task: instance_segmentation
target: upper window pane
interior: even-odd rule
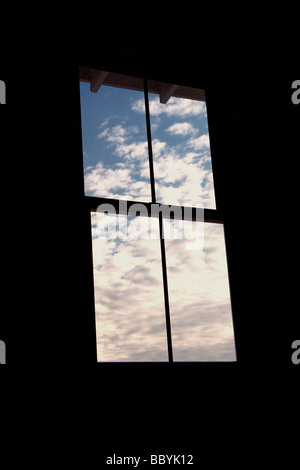
[[[85,68],[80,68],[80,87],[83,153],[84,161],[84,172],[85,194],[89,196],[144,201],[151,201],[150,181],[145,116],[135,111],[134,106],[137,101],[144,100],[143,85],[143,80],[138,78]]]
[[[203,203],[205,208],[216,209],[213,180],[205,96],[204,90],[149,80],[148,82],[154,169],[157,202],[167,204],[193,206]],[[136,111],[143,112],[144,108],[143,100],[139,100],[133,105]]]

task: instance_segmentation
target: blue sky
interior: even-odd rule
[[[83,142],[85,173],[85,189],[87,195],[105,197],[119,197],[144,201],[150,201],[150,182],[143,92],[120,89],[103,85],[97,93],[90,93],[89,83],[81,83]],[[203,203],[205,207],[215,209],[215,204],[205,103],[171,97],[167,104],[160,104],[158,95],[149,94],[154,167],[156,185],[157,201],[161,203],[193,206]],[[105,182],[99,177],[103,170],[107,170]]]
[[[129,236],[119,239],[101,232],[103,215],[92,213],[94,276],[98,361],[167,361],[167,349],[164,304],[159,240],[146,236],[136,240]],[[223,227],[219,224],[204,224],[204,238],[202,250],[187,250],[187,241],[180,236],[166,239],[166,250],[174,361],[235,361],[235,354]],[[85,193],[91,196],[119,198],[146,202],[151,200],[148,154],[143,93],[106,86],[101,86],[97,93],[90,92],[90,84],[80,82],[85,181]],[[166,104],[160,104],[158,95],[150,94],[149,99],[157,202],[170,204],[195,206],[202,203],[207,208],[215,209],[215,203],[205,102],[171,97]],[[118,216],[118,225],[121,231],[126,227],[127,233],[132,234],[136,219]],[[172,234],[181,233],[178,224],[164,220],[165,229],[172,225]],[[192,233],[192,227],[185,222],[186,233]],[[143,229],[146,234],[149,229],[147,217]]]

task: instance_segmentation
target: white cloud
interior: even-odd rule
[[[226,344],[226,353],[223,359],[234,360],[234,350],[230,298],[227,274],[226,259],[223,232],[223,226],[215,224],[204,224],[204,244],[205,252],[184,251],[183,240],[166,241],[167,259],[170,266],[168,274],[170,304],[175,360],[194,360],[198,357],[203,360],[222,360],[223,348]]]
[[[159,240],[136,240],[126,239],[121,241],[93,238],[93,249],[98,355],[100,361],[167,361],[167,351],[160,251]],[[222,226],[215,224],[205,224],[205,252],[198,253],[185,251],[186,239],[166,240],[168,276],[174,359],[178,361],[187,360],[235,360],[231,312]],[[97,214],[94,218],[94,228],[96,220]]]
[[[134,175],[134,166],[127,165],[126,167],[107,168],[101,161],[95,167],[91,167],[85,174],[85,193],[92,196],[101,197],[127,199],[131,200],[136,199],[144,201],[148,201],[151,199],[150,192],[150,183],[146,181],[138,181]]]
[[[209,134],[204,134],[197,138],[191,138],[187,144],[195,150],[200,150],[210,148]]]
[[[167,145],[166,142],[163,142],[158,139],[154,139],[152,142],[152,146],[153,154],[156,156],[154,157],[159,157],[161,156],[163,151],[165,150]]]
[[[98,353],[99,359],[106,361],[167,361],[164,308],[159,240],[126,240],[118,244],[115,240],[96,239],[93,242],[93,248],[95,291],[97,339]]]
[[[187,122],[183,122],[181,123],[175,123],[166,129],[166,131],[173,135],[180,135],[184,136],[193,134],[197,133],[197,131],[193,126],[193,125]]]
[[[98,136],[98,138],[106,138],[104,139],[108,142],[115,143],[121,143],[125,142],[126,138],[126,129],[121,126],[122,125],[118,125],[111,128],[105,128]]]
[[[185,147],[178,146],[171,147],[165,142],[155,138],[152,143],[154,159],[154,171],[156,183],[156,192],[158,202],[169,204],[194,206],[199,203],[204,203],[205,207],[215,209],[215,203],[212,172],[209,165],[210,161],[209,152],[202,152],[209,144],[209,137],[205,134],[196,139],[189,139],[186,146],[198,151],[187,152]],[[147,201],[151,200],[150,189],[150,179],[147,142],[119,143],[115,142],[114,152],[122,161],[116,163],[114,168],[107,168],[101,161],[94,167],[88,167],[85,177],[85,184],[86,194],[102,197],[137,199],[141,201]]]
[[[199,152],[190,152],[184,153],[184,149],[179,149],[178,152],[173,148],[165,148],[163,152],[159,155],[154,154],[154,172],[156,181],[157,201],[168,204],[194,206],[203,202],[206,208],[215,209],[215,199],[212,172],[208,164],[210,159],[208,154]],[[148,170],[145,167],[144,171]]]
[[[116,154],[120,157],[124,158],[125,160],[130,161],[139,160],[143,162],[147,161],[147,165],[149,168],[148,157],[148,146],[147,142],[134,142],[129,144],[124,144],[118,145],[115,149]],[[156,157],[161,155],[162,151],[166,148],[166,142],[163,142],[158,139],[154,139],[152,142],[152,150]]]
[[[179,116],[183,117],[204,114],[206,111],[206,106],[205,102],[192,100],[173,97],[165,104],[161,104],[158,96],[149,100],[150,116],[158,116],[162,114],[165,114],[169,116]],[[139,99],[133,103],[131,110],[141,113],[145,113],[145,105],[143,99]]]
[[[120,157],[125,159],[129,161],[134,160],[143,160],[147,159],[148,155],[148,151],[147,142],[132,142],[134,143],[126,144],[122,144],[117,146],[115,150],[116,154]]]
[[[125,168],[115,169],[105,168],[103,163],[100,162],[88,172],[86,173],[85,178],[85,188],[87,193],[91,193],[95,196],[104,197],[103,194],[106,195],[115,189],[121,186],[128,186],[132,180],[130,174],[130,170]]]
[[[118,126],[109,127],[105,128],[102,132],[98,134],[98,138],[103,138],[108,142],[114,144],[122,144],[129,139],[132,135],[132,134],[136,134],[140,131],[139,130],[137,126],[132,126],[125,128],[121,125],[116,125]]]

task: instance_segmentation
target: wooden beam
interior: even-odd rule
[[[101,86],[105,80],[108,74],[108,72],[104,71],[100,71],[95,75],[94,75],[91,81],[90,86],[90,91],[96,93],[98,92]]]
[[[160,103],[162,104],[166,104],[170,98],[174,93],[178,87],[178,85],[169,85],[167,89],[161,92],[160,93]]]

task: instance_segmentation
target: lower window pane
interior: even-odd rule
[[[174,361],[236,361],[231,308],[224,238],[223,225],[197,222],[183,222],[181,226],[172,221],[173,229],[168,231],[168,223],[164,220],[170,310]],[[165,233],[172,233],[172,237],[167,237]]]
[[[158,219],[152,221],[154,229],[154,239],[150,239],[147,223],[151,220],[144,217],[106,216],[92,212],[93,259],[96,319],[97,347],[98,362],[117,362],[168,361],[161,264],[159,240],[157,236],[158,232]]]

